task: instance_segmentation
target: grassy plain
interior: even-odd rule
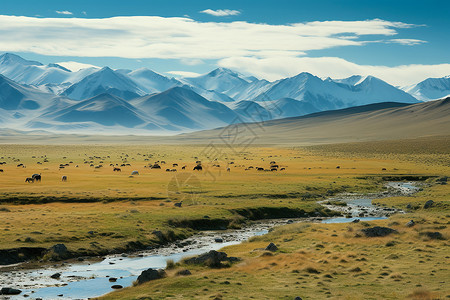
[[[60,146],[0,145],[0,162],[7,161],[0,176],[0,249],[23,247],[48,247],[56,243],[64,243],[71,251],[94,253],[126,248],[130,242],[141,242],[147,245],[160,242],[152,232],[162,230],[168,239],[183,237],[195,232],[195,220],[206,226],[236,226],[247,219],[264,216],[261,212],[276,213],[278,207],[285,207],[293,214],[303,210],[306,216],[315,212],[329,214],[315,202],[341,192],[371,192],[382,189],[384,176],[450,176],[448,149],[449,137],[442,137],[382,143],[359,143],[310,147],[251,146],[240,154],[219,145],[213,151],[206,146],[138,146]],[[420,233],[427,230],[439,231],[447,237],[450,218],[448,185],[434,185],[434,177],[427,180],[431,186],[411,197],[397,197],[377,200],[383,205],[405,207],[409,204],[422,207],[431,198],[439,204],[430,210],[412,209],[410,214],[393,216],[390,220],[372,222],[397,229],[401,234],[383,238],[355,237],[364,224],[295,224],[279,228],[267,235],[224,250],[230,255],[240,257],[244,260],[228,269],[191,268],[193,276],[177,277],[170,270],[168,278],[110,294],[104,298],[119,299],[233,299],[292,299],[297,295],[307,299],[327,298],[346,299],[414,298],[425,299],[430,296],[448,297],[448,240],[426,240]],[[168,194],[168,185],[175,176],[188,176],[193,173],[196,179],[191,184],[182,186],[179,194]],[[244,170],[250,166],[269,168],[271,160],[287,170],[274,172]],[[262,251],[253,249],[265,247],[269,242],[275,242],[281,249],[272,256],[262,256]],[[27,184],[23,181],[34,173],[42,173],[42,183]],[[165,160],[161,170],[144,168],[146,164]],[[114,173],[110,164],[131,163]],[[200,159],[205,170],[197,172],[191,170]],[[417,226],[410,228],[404,226],[409,219],[417,220]],[[173,204],[184,197],[184,204],[180,209]],[[176,168],[178,172],[166,172],[165,168]],[[68,182],[61,182],[61,175],[68,176]],[[93,165],[103,164],[103,168],[90,167],[91,160]],[[70,165],[60,170],[58,165],[66,163]],[[140,175],[129,177],[135,169]],[[20,163],[26,164],[26,168],[16,167]]]

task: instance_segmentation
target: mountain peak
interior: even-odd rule
[[[4,54],[0,56],[0,64],[15,64],[30,65],[34,65],[41,66],[42,64],[36,61],[32,61],[24,59],[21,57],[17,55],[10,53],[4,53]]]
[[[238,76],[240,75],[236,72],[230,69],[222,67],[219,67],[207,74],[207,75],[215,77],[223,74],[228,74],[234,76]]]

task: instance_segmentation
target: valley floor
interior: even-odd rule
[[[0,249],[27,247],[48,247],[63,242],[73,256],[102,254],[161,244],[194,234],[197,230],[239,226],[254,219],[273,217],[325,216],[334,214],[316,202],[339,193],[352,192],[365,193],[382,190],[385,180],[421,179],[425,190],[409,197],[396,197],[377,200],[380,204],[407,210],[408,214],[396,215],[387,220],[346,224],[295,224],[279,227],[267,235],[223,249],[230,256],[238,256],[244,260],[226,269],[190,268],[193,275],[184,277],[174,276],[176,271],[187,266],[180,265],[168,272],[169,277],[109,294],[106,299],[293,299],[296,295],[306,299],[330,298],[341,299],[396,299],[400,298],[429,299],[449,297],[448,245],[450,213],[448,185],[437,184],[435,179],[450,175],[448,137],[435,139],[348,144],[307,147],[274,147],[252,146],[237,154],[224,146],[211,149],[206,146],[66,146],[0,145],[0,162],[5,161],[0,174]],[[387,226],[397,230],[399,234],[378,238],[360,237],[360,230],[371,225]],[[280,249],[270,255],[256,249],[265,247],[269,242],[275,243]],[[29,184],[23,181],[34,173],[42,173],[42,182]],[[442,232],[444,239],[432,240],[425,236],[429,232]],[[270,169],[272,160],[279,166],[277,171],[255,171],[256,167]],[[429,209],[423,209],[424,202],[433,199],[436,205]],[[144,166],[158,161],[163,169],[151,169]],[[199,159],[204,167],[202,171],[192,171]],[[405,225],[412,218],[417,223],[413,228]],[[111,164],[120,168],[122,172],[114,172]],[[60,180],[63,175],[68,177],[67,183]],[[166,167],[178,172],[165,172]],[[61,170],[59,164],[69,164]],[[173,205],[181,201],[181,208]],[[27,167],[16,167],[22,163]],[[132,171],[140,174],[131,176]]]

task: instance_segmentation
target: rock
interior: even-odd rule
[[[165,271],[161,269],[158,270],[150,268],[149,269],[142,271],[142,272],[137,279],[138,284],[140,284],[153,280],[160,279],[166,276],[166,275]]]
[[[181,207],[182,206],[182,202],[178,202],[173,204],[175,205],[173,206],[177,207]]]
[[[114,289],[121,289],[124,287],[121,285],[112,285],[111,288]]]
[[[356,223],[360,222],[360,219],[356,219],[352,221],[352,223]]]
[[[217,243],[222,243],[223,241],[223,239],[221,238],[216,238],[213,240]]]
[[[425,232],[421,233],[421,235],[425,235],[427,237],[431,239],[444,240],[445,240],[444,236],[439,232]]]
[[[56,254],[60,256],[64,256],[68,252],[67,247],[63,244],[54,244],[50,249],[50,251],[52,251]]]
[[[30,237],[26,237],[24,241],[25,242],[30,243],[31,241],[31,243],[36,241],[34,239]]]
[[[187,269],[183,269],[185,270],[181,270],[176,273],[177,276],[187,276],[193,274]]]
[[[56,273],[50,276],[50,277],[54,279],[59,279],[61,277],[61,273]]]
[[[22,291],[18,289],[11,288],[5,287],[7,288],[3,288],[0,290],[0,294],[3,295],[19,295]]]
[[[226,261],[233,262],[239,260],[238,258],[232,257],[228,257],[226,253],[224,252],[220,252],[213,250],[212,250],[208,252],[200,255],[199,256],[187,259],[185,261],[186,264],[206,264],[210,267],[220,267],[222,266],[221,262]]]
[[[410,220],[410,221],[406,223],[407,228],[408,227],[412,227],[415,226],[416,222],[415,224],[414,220]]]
[[[278,247],[273,243],[271,243],[264,249],[268,251],[274,252],[278,250]]]
[[[424,208],[425,209],[427,209],[433,206],[434,202],[433,200],[429,200],[425,203]]]
[[[399,233],[395,230],[387,227],[374,226],[376,227],[366,228],[361,230],[365,235],[367,237],[383,237],[393,233]]]
[[[295,300],[302,300],[302,298],[298,296],[293,299]]]
[[[117,278],[111,277],[109,278],[109,282],[116,282],[117,280]]]
[[[295,222],[293,220],[289,220],[288,219],[287,224],[291,224]]]
[[[409,204],[405,207],[408,209],[412,209],[412,205],[410,204]]]

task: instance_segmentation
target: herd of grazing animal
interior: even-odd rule
[[[231,167],[235,167],[243,168],[247,171],[254,169],[258,171],[282,171],[286,170],[286,166],[281,167],[274,161],[270,161],[270,168],[256,167],[250,166],[246,167],[243,165],[237,165],[231,160],[226,168],[226,172],[231,172]],[[99,169],[103,167],[102,163],[106,160],[110,159],[110,156],[101,157],[97,156],[91,156],[84,159],[84,163],[95,169]],[[129,155],[122,153],[121,160],[122,158],[122,163],[115,163],[117,164],[110,163],[109,166],[112,167],[113,172],[122,172],[121,167],[127,167],[132,165],[126,161],[129,159]],[[25,183],[30,183],[41,182],[42,178],[41,174],[33,174],[32,176],[25,179]],[[167,162],[162,160],[152,164],[148,163],[144,168],[155,169],[162,169],[161,166]],[[197,157],[196,158],[195,165],[192,170],[195,171],[203,171],[205,168]],[[178,163],[172,163],[172,168],[166,168],[165,172],[177,172]],[[63,163],[59,164],[59,170],[69,167],[74,162],[70,161],[69,163]],[[61,177],[61,182],[67,182],[68,180],[67,174]],[[130,175],[139,175],[139,171],[133,170]],[[144,160],[148,162],[153,155],[149,154]],[[17,167],[26,168],[26,166],[22,163],[18,163]],[[220,168],[220,164],[214,163],[212,167]],[[42,156],[44,162],[48,162],[48,158],[46,156]],[[181,170],[187,170],[187,165],[181,166]],[[6,162],[0,162],[0,166],[6,164]],[[4,169],[0,169],[0,173],[4,173]],[[15,159],[16,163],[21,160]],[[42,165],[41,161],[36,163]],[[98,161],[98,165],[93,164]],[[77,164],[75,168],[79,168]],[[217,159],[213,160],[217,162]]]

